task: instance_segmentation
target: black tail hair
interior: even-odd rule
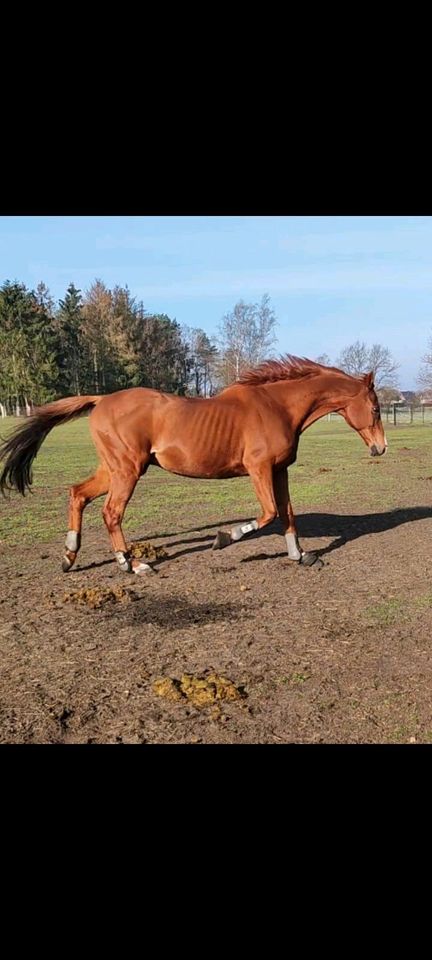
[[[36,408],[35,412],[7,438],[1,438],[0,451],[0,459],[5,461],[2,473],[0,477],[0,491],[4,495],[6,490],[15,489],[24,496],[26,491],[32,485],[32,463],[47,435],[54,426],[71,420],[80,416],[93,407],[103,397],[99,396],[91,397],[90,396],[67,398]]]

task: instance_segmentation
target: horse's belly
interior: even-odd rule
[[[152,450],[151,462],[172,473],[183,476],[200,479],[225,479],[248,474],[242,464],[234,463],[227,463],[223,457],[197,462],[192,455],[185,456],[181,451],[170,449]]]

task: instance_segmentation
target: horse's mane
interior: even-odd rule
[[[256,385],[283,380],[290,380],[316,376],[325,373],[330,373],[361,381],[366,378],[368,374],[353,377],[336,367],[326,366],[314,361],[288,354],[276,359],[267,360],[254,367],[247,370],[241,375],[237,383],[247,385]]]

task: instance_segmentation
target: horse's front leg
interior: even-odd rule
[[[316,552],[310,551],[306,552],[301,548],[298,537],[293,510],[289,495],[288,472],[286,468],[275,471],[273,475],[273,488],[279,516],[282,521],[289,559],[310,566],[316,563],[321,567],[322,563],[317,556]]]
[[[221,549],[241,539],[245,536],[271,523],[277,517],[277,507],[273,489],[272,465],[268,464],[250,467],[248,471],[263,513],[257,518],[232,528],[230,532],[220,531],[219,530],[211,549]]]

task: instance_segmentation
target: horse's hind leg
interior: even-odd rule
[[[103,508],[103,518],[109,533],[115,556],[120,568],[124,572],[132,572],[138,574],[143,574],[153,570],[149,565],[131,557],[122,531],[121,524],[126,507],[132,495],[139,477],[135,472],[130,473],[114,474],[111,479],[108,495]]]
[[[65,544],[66,551],[62,561],[62,568],[64,572],[68,572],[74,563],[81,544],[81,532],[83,511],[87,504],[97,497],[107,493],[110,481],[109,473],[105,465],[100,465],[93,476],[82,483],[72,486],[70,490],[69,513],[69,526]]]

